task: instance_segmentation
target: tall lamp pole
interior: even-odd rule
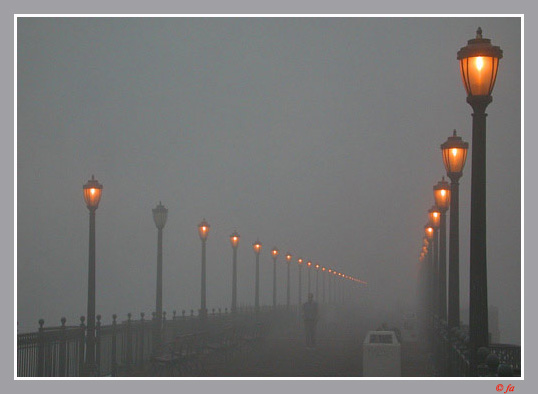
[[[289,309],[290,303],[290,265],[292,257],[293,256],[289,253],[287,253],[285,257],[286,258],[287,266],[287,287],[286,308]]]
[[[332,279],[332,269],[329,268],[328,271],[328,304],[332,304],[332,285],[331,287]]]
[[[235,230],[234,233],[230,235],[230,241],[232,246],[233,252],[233,258],[232,281],[232,298],[231,311],[234,315],[237,311],[237,250],[240,238],[240,235]]]
[[[449,184],[445,180],[443,175],[441,182],[440,180],[433,188],[434,196],[436,207],[440,211],[439,234],[439,257],[438,261],[439,273],[439,283],[438,287],[439,293],[439,317],[441,320],[446,322],[447,318],[447,286],[446,253],[446,213],[450,206],[450,198],[451,196]]]
[[[320,268],[322,269],[322,304],[325,304],[325,275],[326,268],[324,267]]]
[[[428,297],[428,306],[430,317],[430,323],[433,323],[433,315],[435,312],[435,304],[436,306],[435,297],[435,289],[436,285],[435,280],[434,250],[434,241],[435,231],[434,227],[429,224],[425,224],[425,235],[427,239],[429,244],[427,256],[428,258],[427,270],[428,274],[427,284],[428,290],[427,289]]]
[[[308,281],[308,286],[307,288],[308,290],[307,294],[308,296],[311,292],[311,273],[310,275],[312,263],[313,262],[309,261],[307,263]]]
[[[98,207],[102,192],[103,186],[93,177],[83,187],[83,194],[85,202],[89,211],[89,259],[88,282],[87,317],[86,344],[85,363],[85,369],[84,373],[88,376],[95,376],[97,371],[95,341],[95,309],[96,285],[95,281],[96,275],[95,250],[95,212]]]
[[[461,178],[466,160],[469,144],[456,134],[454,129],[453,136],[449,137],[441,146],[443,160],[448,177],[451,179],[450,190],[450,219],[449,242],[449,258],[448,281],[448,324],[449,328],[459,327],[460,316],[459,275],[459,179]]]
[[[277,302],[277,287],[276,283],[277,279],[276,270],[276,261],[279,254],[279,250],[275,247],[274,246],[271,252],[271,253],[273,260],[273,309],[276,310]]]
[[[258,239],[253,245],[253,249],[256,256],[255,280],[255,308],[256,312],[259,312],[259,258],[262,247],[262,244],[261,244]]]
[[[302,270],[303,260],[304,259],[300,258],[298,260],[298,305],[301,306],[302,304]]]
[[[156,289],[156,311],[154,325],[154,347],[153,345],[154,353],[158,349],[161,342],[162,318],[162,291],[163,293],[162,284],[162,233],[167,220],[168,209],[163,206],[160,201],[159,204],[152,210],[154,222],[157,228],[157,266]]]
[[[472,134],[471,204],[470,249],[470,297],[469,324],[471,351],[471,373],[476,375],[476,350],[481,347],[487,347],[489,343],[488,332],[487,270],[486,225],[486,108],[492,100],[492,94],[497,74],[499,61],[502,57],[503,53],[500,47],[491,45],[491,40],[482,37],[482,31],[479,26],[476,34],[476,38],[469,40],[467,46],[461,48],[457,54],[462,78],[467,95],[467,101],[473,109]]]
[[[316,291],[315,298],[318,303],[319,303],[319,271],[320,265],[318,264],[315,265],[316,273]]]
[[[206,242],[209,234],[210,226],[204,218],[198,226],[199,235],[201,240],[202,245],[201,268],[201,306],[199,316],[201,320],[205,320],[207,317],[206,292]]]

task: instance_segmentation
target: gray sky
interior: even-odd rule
[[[242,235],[239,250],[239,303],[253,304],[254,256],[250,245],[258,236],[264,247],[261,258],[262,302],[271,303],[272,264],[268,252],[271,246],[364,279],[372,302],[405,308],[413,302],[416,270],[427,210],[433,203],[432,187],[445,174],[439,146],[456,128],[466,141],[471,142],[471,108],[466,102],[455,53],[473,37],[478,26],[504,51],[487,123],[488,303],[499,307],[501,340],[516,343],[520,341],[521,111],[521,47],[519,18],[131,18],[18,18],[17,238],[17,318],[20,328],[34,330],[41,316],[52,326],[64,315],[72,325],[86,312],[88,249],[88,212],[82,199],[82,185],[93,175],[105,186],[97,215],[97,311],[109,323],[112,314],[151,312],[155,304],[156,231],[151,212],[160,199],[170,211],[164,233],[164,310],[200,308],[200,242],[196,227],[204,216],[212,226],[208,242],[208,307],[230,307],[232,251],[227,237],[236,229]],[[462,309],[468,304],[470,155],[460,185],[460,260]],[[285,301],[285,266],[279,258],[279,301]]]

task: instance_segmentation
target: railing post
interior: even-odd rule
[[[44,323],[44,319],[39,319],[38,344],[38,349],[37,376],[39,377],[43,377],[44,375],[44,352],[45,354],[44,347],[44,331],[43,327]]]
[[[85,349],[86,331],[86,327],[84,323],[86,317],[82,316],[80,318],[80,327],[81,335],[79,343],[79,367],[78,374],[79,376],[83,376],[84,371]]]
[[[126,366],[128,371],[132,370],[131,369],[132,363],[132,344],[131,323],[131,314],[130,311],[127,315],[128,319],[126,325],[125,333],[125,337],[126,349],[125,348],[126,356]]]
[[[61,321],[60,346],[59,347],[59,377],[63,377],[67,376],[66,369],[66,336],[65,332],[66,326],[65,328],[66,318],[62,316]]]
[[[117,354],[116,341],[116,337],[117,321],[116,323],[117,315],[115,314],[112,315],[113,320],[112,325],[112,331],[111,358],[111,373],[113,377],[117,377]]]
[[[139,368],[142,368],[144,361],[144,316],[145,316],[144,312],[140,312],[140,320],[138,332],[138,349],[137,353],[138,359],[138,364],[137,362]]]
[[[96,364],[97,376],[101,376],[100,362],[101,360],[101,335],[100,331],[101,327],[101,315],[99,314],[95,316],[97,321],[96,323],[95,342],[96,360]]]

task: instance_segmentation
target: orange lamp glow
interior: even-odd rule
[[[258,239],[257,241],[253,243],[253,249],[256,254],[258,254],[260,253],[262,248],[262,244],[261,244]]]
[[[434,228],[430,225],[429,224],[425,226],[425,234],[428,240],[431,241],[433,239],[434,235]]]
[[[205,218],[204,218],[200,224],[198,226],[199,235],[201,239],[205,241],[208,237],[210,226],[207,222]]]
[[[327,269],[324,267],[322,267],[322,271],[325,271]]]
[[[441,212],[440,211],[436,206],[432,206],[428,211],[429,221],[432,226],[437,229],[440,225]]]
[[[302,265],[303,261],[303,259],[301,258],[298,259],[298,264],[301,265]]]
[[[463,141],[461,137],[456,135],[456,130],[453,131],[453,136],[449,137],[441,146],[443,160],[447,174],[452,179],[461,177],[466,160],[469,144]]]
[[[103,187],[98,181],[94,179],[94,174],[92,177],[83,187],[83,196],[88,209],[93,210],[97,209],[99,204],[102,192]]]
[[[467,93],[468,97],[477,96],[490,96],[496,80],[499,61],[503,56],[503,52],[500,47],[491,45],[491,40],[482,38],[482,31],[479,26],[475,39],[468,40],[467,46],[463,47],[458,51],[457,58],[460,63],[460,71],[463,83]]]
[[[279,254],[279,250],[275,247],[273,247],[272,251],[271,249],[271,254],[274,260],[275,259],[277,258]]]
[[[441,212],[445,212],[449,209],[450,205],[450,187],[449,183],[445,180],[443,175],[441,182],[440,180],[433,188],[435,203],[437,207]]]
[[[308,261],[307,263],[307,267],[310,268],[312,264],[311,261]]]
[[[317,271],[320,267],[320,265],[318,264],[317,265],[316,263],[315,268]]]
[[[292,255],[289,253],[287,253],[285,257],[287,262],[289,262],[287,263],[291,262],[292,258]]]
[[[230,236],[230,241],[233,248],[237,248],[238,244],[239,244],[240,236],[237,232],[238,231],[233,231],[235,232],[231,235]]]

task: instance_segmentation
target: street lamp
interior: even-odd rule
[[[310,295],[311,291],[311,278],[310,269],[312,265],[312,262],[308,260],[307,265],[308,271],[307,269],[308,275],[308,291],[307,295]]]
[[[95,310],[96,286],[95,279],[96,275],[95,256],[95,212],[98,207],[102,193],[103,187],[93,176],[83,187],[83,194],[85,202],[89,211],[89,260],[88,283],[87,316],[87,320],[85,366],[85,373],[89,376],[95,376],[97,369],[95,355]]]
[[[438,287],[439,295],[439,316],[442,321],[447,321],[447,296],[446,292],[447,288],[446,271],[446,213],[450,206],[450,200],[451,194],[449,184],[445,180],[443,175],[441,182],[440,180],[433,188],[435,202],[440,214],[440,222],[438,227],[439,231],[439,255],[438,259],[439,275],[439,283]]]
[[[449,267],[448,290],[448,328],[459,327],[460,314],[459,305],[460,301],[459,292],[459,179],[461,178],[466,160],[469,144],[463,141],[461,137],[456,134],[454,129],[453,136],[449,137],[441,146],[443,160],[448,177],[451,179],[450,218],[449,243]]]
[[[428,241],[430,246],[427,250],[428,264],[427,263],[428,269],[427,268],[428,276],[428,296],[430,313],[433,315],[435,302],[434,300],[435,290],[435,280],[434,251],[434,243],[435,231],[434,227],[430,224],[426,224],[424,228],[425,230],[425,236]]]
[[[298,276],[298,303],[300,307],[302,304],[302,271],[303,259],[299,257],[298,262],[299,269]]]
[[[256,256],[256,260],[255,293],[255,308],[256,312],[259,312],[259,258],[262,247],[262,245],[257,238],[257,241],[253,243],[253,249]]]
[[[290,303],[290,265],[292,257],[293,256],[289,253],[287,253],[285,257],[286,258],[287,266],[287,301],[286,305],[287,309],[289,309]]]
[[[320,268],[322,269],[322,304],[325,304],[325,277],[324,272],[325,274],[326,268],[324,267]]]
[[[233,263],[232,286],[232,298],[231,311],[234,315],[237,310],[237,250],[240,238],[240,235],[235,230],[230,236],[230,241],[232,246],[233,252]]]
[[[472,372],[476,374],[476,366],[474,355],[479,347],[487,347],[489,342],[488,333],[487,271],[486,228],[486,107],[492,100],[492,93],[497,75],[499,61],[502,57],[503,53],[500,47],[491,45],[491,40],[482,37],[482,31],[479,26],[475,39],[469,40],[467,46],[461,48],[456,55],[460,65],[461,76],[467,95],[467,101],[473,109],[472,134],[471,193],[470,259],[470,299],[469,324],[472,364]]]
[[[199,313],[199,317],[203,320],[207,317],[206,294],[206,242],[209,234],[210,226],[204,218],[198,226],[198,230],[202,245],[202,250],[201,273],[201,308]]]
[[[277,310],[276,309],[277,303],[277,292],[276,279],[277,281],[276,274],[276,261],[279,254],[279,250],[275,247],[271,250],[271,255],[273,259],[273,309]]]
[[[168,209],[163,206],[160,201],[159,204],[152,210],[154,222],[158,230],[157,239],[157,267],[156,290],[156,309],[154,325],[155,332],[154,333],[155,343],[153,347],[154,351],[158,350],[161,340],[162,318],[162,291],[163,293],[162,284],[162,232],[167,220]]]
[[[331,282],[332,284],[332,275],[333,271],[332,268],[330,268],[326,271],[329,273],[329,277],[327,280],[330,282],[326,285],[328,285],[328,289],[327,290],[329,294],[328,301],[329,305],[333,303],[332,290]]]
[[[319,301],[318,295],[319,293],[319,271],[320,265],[318,264],[315,265],[316,273],[316,294],[315,298],[318,303]]]

